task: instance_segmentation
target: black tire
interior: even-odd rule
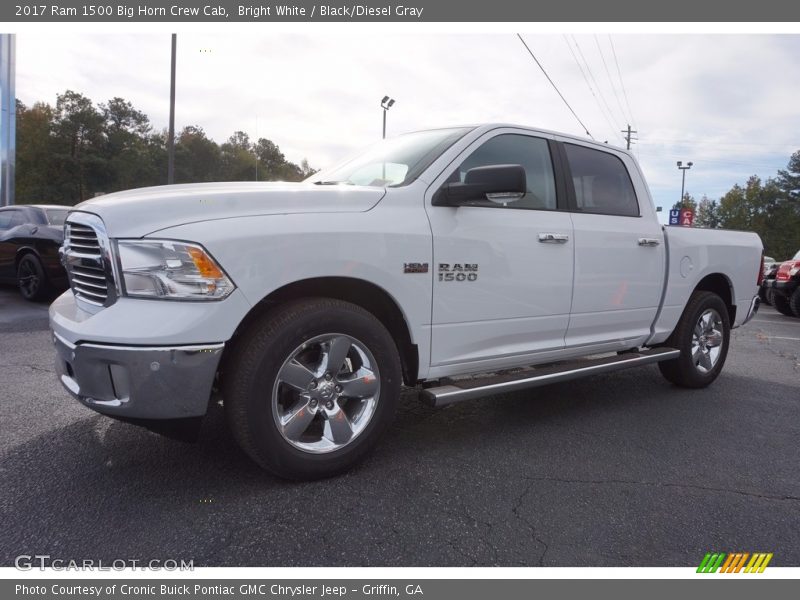
[[[759,290],[758,294],[761,302],[763,304],[771,305],[769,294],[769,289],[762,286]]]
[[[773,307],[779,312],[784,315],[789,316],[795,316],[790,305],[789,298],[780,293],[776,292],[773,296]]]
[[[230,428],[239,445],[256,463],[276,475],[287,479],[308,480],[334,476],[354,466],[374,447],[393,418],[400,394],[401,380],[401,365],[397,348],[391,335],[376,317],[357,305],[333,299],[313,298],[291,302],[278,308],[255,321],[231,349],[232,353],[225,360],[222,375],[223,400]],[[314,453],[295,447],[278,426],[282,405],[276,404],[283,391],[278,375],[296,353],[316,339],[331,334],[349,338],[366,348],[375,360],[378,386],[370,416],[362,430],[337,449]],[[319,419],[327,427],[322,409],[325,401],[321,400],[312,419]],[[295,389],[289,388],[299,401],[302,397]],[[333,382],[340,382],[338,373]],[[337,410],[340,398],[335,399]],[[345,365],[352,364],[347,357]]]
[[[727,307],[720,297],[713,293],[699,290],[692,295],[675,329],[664,345],[680,350],[681,354],[678,358],[658,363],[662,375],[669,381],[678,386],[690,388],[704,388],[715,380],[723,368],[727,356],[730,338],[730,323]],[[711,368],[696,363],[692,353],[696,328],[700,319],[708,311],[714,311],[719,318],[719,331],[722,336],[718,354]]]
[[[789,298],[789,306],[794,316],[800,318],[800,287],[797,287]]]
[[[771,288],[769,288],[766,293],[766,301],[768,305],[773,306],[774,302],[775,290]]]
[[[17,266],[17,285],[22,297],[29,301],[41,301],[51,296],[52,288],[42,265],[37,256],[33,254],[26,254],[20,260]]]

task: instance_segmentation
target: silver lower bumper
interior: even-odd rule
[[[131,347],[86,343],[72,344],[54,332],[53,339],[57,354],[56,371],[61,382],[68,391],[84,405],[98,412],[114,416],[138,419],[173,419],[203,416],[206,412],[213,382],[225,343],[171,347]]]

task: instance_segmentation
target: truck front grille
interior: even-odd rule
[[[65,233],[62,257],[69,279],[72,291],[77,299],[96,306],[105,307],[114,303],[117,297],[111,248],[103,223],[97,216],[86,213],[75,212],[69,215],[65,224]]]

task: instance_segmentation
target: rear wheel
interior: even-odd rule
[[[700,291],[694,293],[690,299],[678,324],[665,345],[679,349],[682,353],[678,358],[658,363],[661,372],[667,380],[682,387],[699,388],[705,387],[714,381],[721,371],[727,356],[730,334],[730,325],[727,307],[719,296],[710,292]]]
[[[51,288],[43,267],[39,259],[33,254],[27,254],[20,259],[17,268],[17,283],[21,294],[26,300],[33,301],[38,301],[47,298],[51,292]]]
[[[282,477],[294,479],[313,479],[335,475],[353,466],[375,445],[393,417],[400,391],[401,371],[398,351],[390,334],[379,320],[361,307],[333,299],[310,299],[287,304],[254,324],[237,344],[223,373],[223,397],[230,427],[240,446],[262,467]]]
[[[794,316],[790,303],[789,298],[780,293],[775,293],[773,297],[773,307],[779,312],[784,315],[789,316]]]

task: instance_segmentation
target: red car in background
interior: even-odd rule
[[[800,317],[800,251],[798,251],[793,258],[780,264],[774,278],[765,279],[762,285],[765,292],[770,298],[773,306],[781,313],[788,316]]]

